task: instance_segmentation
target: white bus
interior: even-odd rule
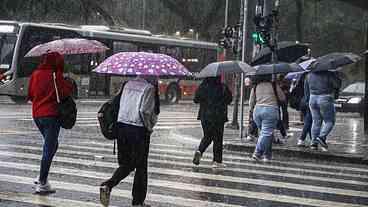
[[[214,43],[153,35],[150,31],[122,28],[116,29],[103,26],[96,26],[90,25],[80,26],[76,26],[54,23],[35,23],[8,21],[0,21],[0,95],[6,95],[16,102],[23,102],[27,94],[29,77],[39,62],[39,58],[32,57],[24,57],[27,52],[36,45],[62,38],[84,38],[97,40],[107,45],[110,49],[104,53],[94,54],[71,55],[65,56],[65,76],[70,79],[74,85],[73,96],[82,98],[107,97],[114,95],[119,89],[122,77],[117,77],[91,73],[94,68],[107,57],[115,53],[125,51],[148,51],[167,54],[177,59],[182,63],[192,72],[198,72],[206,65],[217,60],[218,45]],[[170,103],[176,103],[179,99],[192,96],[198,84],[197,80],[160,79],[160,91],[161,97],[165,99]]]

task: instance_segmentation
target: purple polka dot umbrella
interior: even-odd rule
[[[93,72],[106,74],[127,76],[138,75],[161,76],[193,76],[179,61],[174,58],[164,54],[155,53],[139,52],[120,52],[109,57],[93,70]]]

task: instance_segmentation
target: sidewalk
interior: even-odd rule
[[[290,156],[315,159],[326,160],[359,164],[368,164],[368,138],[363,132],[363,120],[347,118],[340,123],[337,123],[334,129],[328,138],[329,152],[323,152],[319,149],[318,151],[311,150],[307,147],[296,147],[297,140],[301,132],[302,125],[298,125],[295,123],[291,123],[289,133],[293,135],[287,139],[285,144],[281,145],[273,144],[272,148],[275,155]],[[224,149],[234,151],[253,153],[255,147],[256,141],[250,142],[245,142],[245,136],[241,141],[238,130],[225,129],[224,136]],[[194,129],[181,129],[176,131],[182,135],[201,139],[202,135],[202,128],[196,128]]]

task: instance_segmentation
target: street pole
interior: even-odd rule
[[[244,0],[243,5],[243,16],[242,35],[242,61],[245,62],[246,52],[247,31],[247,26],[248,6],[248,0]],[[244,114],[243,116],[244,110],[244,73],[241,73],[241,78],[240,85],[241,83],[240,90],[240,103],[241,107],[240,131],[240,137],[242,140],[243,136],[243,130]]]
[[[226,0],[225,7],[225,16],[224,27],[225,29],[228,25],[228,12],[229,2],[230,1]],[[227,57],[227,50],[225,47],[224,52],[224,60],[227,60],[226,55]],[[226,81],[226,78],[225,79]]]
[[[142,0],[142,7],[143,7],[142,11],[143,9],[142,14],[142,29],[145,29],[145,23],[146,9],[146,0]]]
[[[368,142],[368,56],[366,53],[365,58],[365,99],[364,116],[364,132],[366,135],[366,142]],[[368,51],[368,22],[366,22],[366,48]]]
[[[233,98],[234,96],[234,102],[233,113],[232,122],[225,127],[229,128],[234,129],[239,129],[238,117],[239,105],[239,82],[240,82],[239,78],[240,78],[238,74],[234,74],[234,83],[235,81],[234,88],[234,93]],[[243,25],[244,13],[244,4],[243,0],[241,0],[240,20],[240,25]],[[243,45],[240,45],[240,39],[242,39],[240,30],[238,33],[237,40],[238,38],[237,44],[239,44],[235,47],[239,48]],[[236,60],[240,60],[239,53],[236,53]]]

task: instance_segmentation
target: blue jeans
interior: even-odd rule
[[[311,131],[312,123],[313,122],[311,112],[309,108],[305,109],[307,110],[302,111],[304,119],[304,124],[300,139],[304,141],[305,140],[307,135],[309,134],[310,139],[312,139],[311,135]]]
[[[310,98],[309,105],[311,112],[313,121],[312,126],[311,133],[312,131],[312,144],[319,144],[316,140],[317,136],[321,139],[326,140],[326,138],[333,128],[335,124],[335,113],[336,115],[334,104],[334,99],[332,95],[312,95],[311,93]]]
[[[254,153],[258,156],[264,156],[269,159],[273,158],[272,157],[272,148],[273,132],[275,128],[276,130],[278,119],[279,121],[279,110],[277,107],[269,106],[256,106],[254,114],[253,113],[253,118],[256,123],[258,128],[261,129],[260,136],[257,142],[256,148]]]
[[[41,118],[34,118],[34,120],[37,126],[43,137],[44,142],[43,143],[43,147],[42,158],[40,168],[40,173],[39,180],[41,184],[45,184],[47,180],[52,160],[57,150],[58,146],[58,138],[60,129],[60,125],[59,120],[55,117],[43,117]]]

